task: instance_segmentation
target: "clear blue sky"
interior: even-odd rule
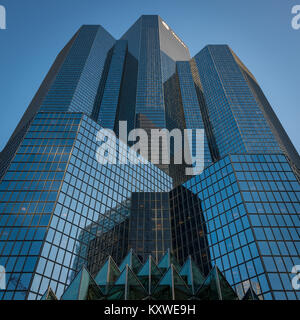
[[[189,47],[192,57],[207,44],[229,44],[257,79],[299,153],[300,150],[300,31],[291,28],[291,9],[293,5],[300,4],[300,0],[146,0],[0,0],[0,5],[5,5],[7,12],[7,30],[0,30],[0,104],[1,108],[0,125],[0,150],[3,148],[45,76],[57,54],[82,24],[100,24],[110,32],[115,38],[119,38],[142,14],[158,14],[164,19]]]

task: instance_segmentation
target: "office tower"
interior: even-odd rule
[[[254,77],[227,45],[207,46],[191,59],[187,46],[159,16],[141,16],[121,38],[116,41],[102,26],[82,26],[58,56],[38,91],[1,154],[0,213],[0,265],[6,267],[6,290],[0,290],[0,299],[40,299],[53,294],[58,298],[66,297],[75,280],[84,277],[99,287],[100,296],[105,294],[99,274],[107,262],[120,267],[126,262],[128,252],[135,252],[142,265],[149,265],[149,255],[156,265],[164,265],[166,251],[172,275],[181,275],[185,281],[191,276],[186,271],[186,262],[196,264],[205,280],[185,292],[188,298],[199,292],[205,297],[203,285],[213,279],[225,277],[240,299],[251,292],[261,299],[300,299],[299,292],[292,287],[292,267],[300,264],[299,223],[299,156],[289,139]],[[131,149],[133,142],[127,140],[124,133],[119,132],[119,121],[127,121],[127,133],[140,127],[150,133],[152,129],[203,129],[205,133],[200,144],[203,148],[203,172],[194,176],[185,175],[186,164],[151,163],[152,154],[165,158],[165,150],[160,144],[150,153],[149,161],[144,161]],[[111,156],[120,150],[129,154],[137,163],[105,163],[106,154],[99,154],[98,149],[108,139],[103,128],[113,130],[118,137],[107,153]],[[128,263],[127,273],[140,282],[147,296],[147,284],[143,282],[144,273]],[[199,146],[190,143],[188,152],[193,153]],[[121,280],[117,276],[112,284],[113,291]],[[162,293],[161,298],[173,298]],[[171,159],[176,156],[171,149]]]

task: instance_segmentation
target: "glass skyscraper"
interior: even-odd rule
[[[120,273],[123,269],[138,285],[138,291],[131,293],[126,291],[125,297],[143,298],[152,290],[156,298],[177,298],[169,295],[167,275],[174,277],[182,284],[177,297],[205,297],[205,277],[217,279],[224,277],[236,293],[227,290],[230,297],[243,297],[251,289],[259,299],[272,300],[300,299],[300,291],[292,287],[292,267],[300,264],[300,158],[253,75],[227,45],[208,45],[192,58],[187,47],[167,23],[154,14],[140,17],[118,41],[99,25],[86,25],[81,27],[59,54],[0,156],[0,265],[6,270],[6,288],[0,291],[0,300],[40,299],[50,292],[58,298],[65,299],[80,277],[86,277],[97,286],[97,297],[104,297],[108,290],[100,276],[109,263],[115,271],[115,290],[122,281]],[[148,132],[152,129],[203,129],[204,172],[195,176],[185,176],[184,165],[159,163],[151,163],[153,153],[163,158],[166,150],[161,146],[151,152],[148,161],[141,161],[137,154],[130,154],[138,163],[102,164],[97,159],[97,149],[105,137],[102,128],[113,129],[118,138],[111,148],[130,152],[131,143],[127,144],[119,129],[119,121],[127,121],[127,131],[140,128]],[[140,262],[136,265],[126,262],[128,252],[134,252]],[[147,282],[148,270],[152,266],[157,288]],[[198,281],[190,281],[189,268],[196,271]],[[111,291],[110,296],[124,297],[120,291]],[[165,265],[166,252],[169,260],[174,262]],[[190,153],[194,152],[195,145],[190,145]]]

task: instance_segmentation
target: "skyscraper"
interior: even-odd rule
[[[149,15],[140,17],[120,39],[116,40],[100,26],[82,26],[59,54],[38,91],[1,154],[0,213],[0,265],[6,269],[6,290],[0,290],[0,299],[40,299],[49,287],[59,299],[84,266],[95,277],[109,255],[120,265],[131,247],[145,264],[150,254],[157,264],[168,250],[178,261],[172,272],[177,274],[190,255],[205,276],[216,266],[239,295],[243,297],[250,285],[260,299],[300,299],[300,292],[292,287],[292,267],[300,264],[300,211],[299,156],[272,109],[254,77],[227,45],[209,45],[191,58],[187,46],[159,16]],[[151,162],[153,153],[164,157],[165,150],[160,146],[150,152],[149,161],[141,162],[137,154],[132,154],[138,163],[102,164],[97,159],[97,149],[105,137],[101,127],[114,130],[118,138],[112,150],[130,150],[118,128],[119,121],[127,121],[127,130],[141,128],[150,133],[152,129],[203,129],[204,172],[195,176],[185,176],[184,165]],[[190,145],[191,154],[198,145]]]

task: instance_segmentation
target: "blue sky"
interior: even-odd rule
[[[0,5],[5,5],[7,12],[7,30],[0,30],[0,105],[1,109],[0,126],[0,150],[3,148],[45,76],[57,54],[82,24],[100,24],[110,32],[115,38],[119,38],[142,14],[159,14],[188,46],[192,57],[207,44],[229,44],[258,80],[264,92],[299,153],[300,151],[300,137],[299,133],[300,119],[300,31],[291,28],[291,9],[293,5],[300,4],[300,0],[199,0],[93,0],[0,0]]]

